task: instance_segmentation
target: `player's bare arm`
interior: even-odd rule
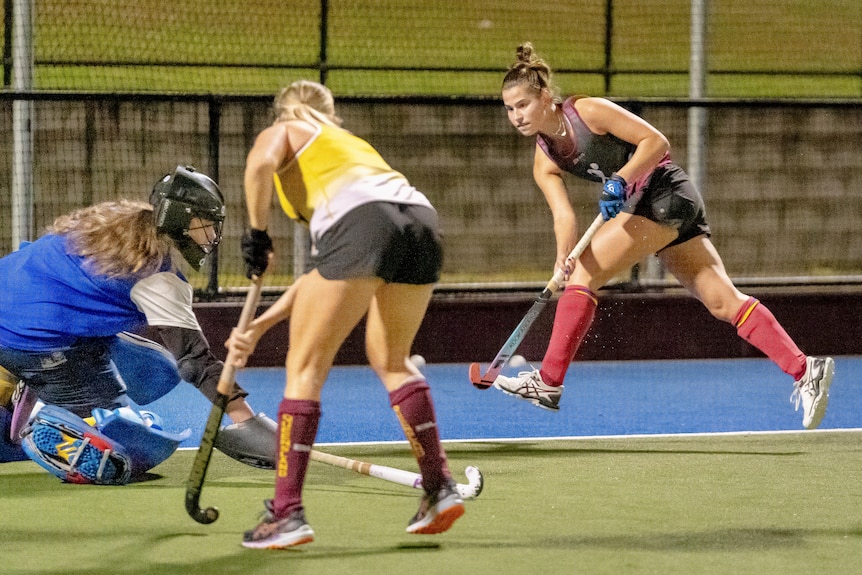
[[[273,192],[273,175],[289,152],[288,129],[284,123],[277,123],[261,132],[258,136],[247,158],[244,176],[244,186],[250,226],[254,229],[261,230],[266,230],[268,225]]]
[[[575,107],[590,130],[598,134],[611,134],[638,147],[630,159],[617,173],[628,182],[634,182],[654,169],[670,148],[667,138],[659,131],[639,117],[614,103],[602,98],[583,98],[576,101]]]
[[[552,213],[556,243],[556,268],[561,268],[565,266],[565,259],[575,244],[578,232],[577,220],[569,199],[567,188],[563,179],[561,170],[542,150],[539,146],[536,146],[533,171],[534,180],[541,190]]]

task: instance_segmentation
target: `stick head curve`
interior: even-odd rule
[[[476,467],[472,466],[468,466],[465,471],[465,474],[468,480],[468,484],[464,485],[459,483],[458,487],[459,495],[466,500],[471,500],[476,498],[482,491],[484,484],[484,479],[480,470]]]
[[[200,492],[195,490],[186,492],[186,510],[190,517],[199,523],[204,524],[210,524],[216,521],[219,516],[219,512],[217,508],[211,507],[204,509],[199,507],[199,500]]]
[[[482,379],[481,368],[479,363],[472,363],[469,367],[469,377],[472,384],[478,389],[483,390],[487,389],[493,385],[493,381],[489,382]]]

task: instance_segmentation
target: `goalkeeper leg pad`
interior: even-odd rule
[[[52,474],[67,482],[112,485],[126,484],[131,476],[131,462],[126,452],[119,444],[88,424],[81,418],[58,406],[47,405],[38,411],[22,432],[22,447],[27,456]]]
[[[187,429],[181,433],[173,433],[162,430],[158,416],[146,411],[138,412],[128,406],[112,410],[96,408],[92,411],[96,426],[105,436],[121,445],[131,464],[131,477],[144,473],[165,460],[176,451],[181,442],[191,436],[191,430]]]
[[[263,413],[259,413],[254,417],[245,421],[223,427],[218,434],[214,443],[215,447],[233,459],[254,467],[265,469],[274,469],[277,446],[276,438],[277,432],[277,423]]]
[[[115,339],[110,348],[111,358],[127,388],[127,394],[137,405],[147,405],[171,391],[182,381],[174,357],[162,346],[146,338],[127,332],[120,332]]]

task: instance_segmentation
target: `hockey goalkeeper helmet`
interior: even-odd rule
[[[158,231],[172,238],[183,257],[196,271],[200,270],[207,256],[215,249],[221,238],[225,212],[224,197],[219,187],[212,179],[189,166],[178,166],[173,174],[167,174],[154,185],[150,198],[150,202],[154,208],[155,223]],[[207,233],[207,243],[199,243],[192,238],[189,232],[195,218],[212,224],[212,231]]]

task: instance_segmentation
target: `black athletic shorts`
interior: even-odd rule
[[[633,213],[665,226],[673,227],[679,231],[678,237],[666,247],[680,244],[700,235],[710,236],[711,232],[705,218],[705,209],[702,197],[685,172],[674,164],[657,167],[644,189]]]
[[[442,242],[437,212],[425,206],[384,202],[372,202],[353,209],[327,230],[310,250],[306,265],[306,272],[316,268],[325,279],[336,280],[367,277],[379,277],[387,282],[419,285],[435,283],[439,280],[443,257]]]

